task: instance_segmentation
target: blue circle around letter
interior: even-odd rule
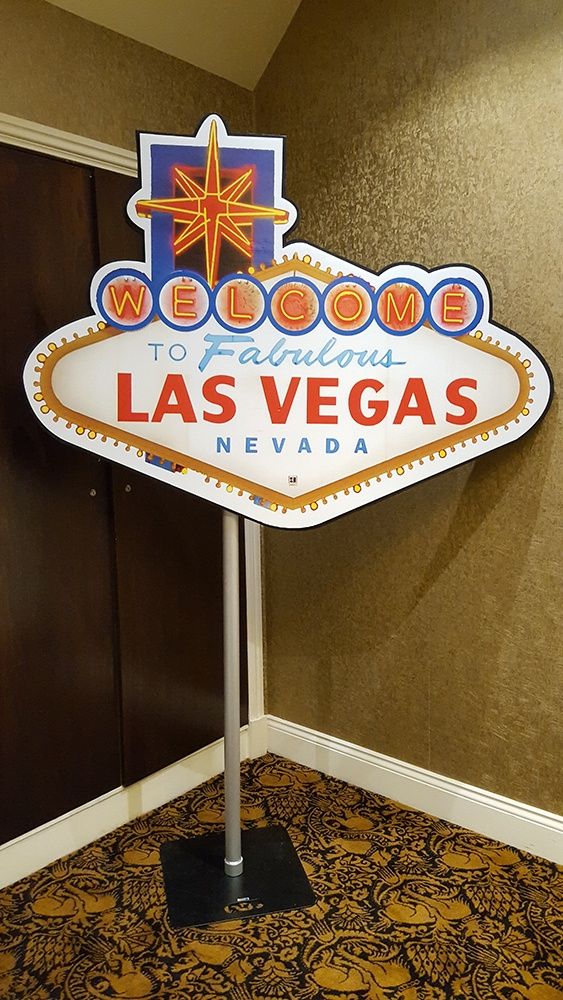
[[[212,295],[212,308],[214,317],[220,325],[230,333],[239,333],[243,334],[255,330],[263,321],[268,314],[268,303],[266,290],[262,282],[248,274],[235,274],[224,276],[217,284],[213,290]],[[246,326],[230,326],[219,314],[216,304],[217,295],[227,282],[240,281],[249,282],[259,289],[262,297],[263,305],[263,309],[261,314],[257,320],[253,324]]]
[[[409,335],[419,329],[427,318],[428,306],[427,292],[420,284],[411,278],[401,277],[396,277],[384,283],[375,293],[374,314],[374,318],[377,324],[384,330],[391,335],[400,337]],[[401,331],[394,330],[386,325],[381,319],[378,312],[378,303],[384,291],[391,286],[400,283],[414,287],[422,296],[424,304],[422,315],[418,322],[413,326],[407,330]]]
[[[334,332],[340,335],[347,336],[352,336],[365,330],[375,318],[375,310],[374,291],[366,280],[362,278],[354,276],[338,278],[328,285],[322,294],[323,316],[324,323]],[[356,328],[348,330],[338,327],[329,320],[326,311],[326,301],[329,294],[334,290],[337,285],[345,285],[353,283],[357,284],[363,288],[368,294],[371,306],[368,318],[362,325]]]
[[[433,289],[429,297],[428,306],[428,318],[433,327],[438,332],[446,336],[461,336],[469,332],[475,328],[482,319],[484,308],[484,300],[482,294],[476,285],[466,278],[454,278],[445,279],[439,282]],[[438,291],[445,286],[456,284],[467,287],[474,296],[476,304],[476,309],[475,316],[471,322],[462,329],[453,330],[441,328],[432,317],[432,303],[435,296]]]
[[[179,332],[189,333],[200,328],[209,318],[212,308],[211,293],[206,281],[202,276],[194,272],[187,270],[180,269],[172,272],[168,275],[162,283],[158,293],[157,302],[155,307],[159,317],[166,326]],[[177,278],[186,278],[196,282],[204,291],[207,296],[207,308],[203,318],[192,324],[188,325],[183,325],[175,323],[168,318],[163,311],[161,304],[161,295],[164,288],[172,281]]]
[[[322,309],[322,303],[321,294],[315,284],[310,280],[299,275],[285,277],[270,289],[267,303],[268,311],[268,317],[273,326],[282,333],[291,336],[301,336],[309,332],[317,326],[321,319]],[[312,289],[317,299],[318,305],[317,317],[304,329],[295,331],[289,330],[283,326],[274,318],[272,310],[272,300],[275,293],[278,289],[293,282],[302,284]]]
[[[115,321],[104,308],[102,299],[105,291],[108,285],[117,278],[122,277],[129,277],[138,280],[147,287],[152,300],[151,316],[154,309],[154,296],[150,279],[145,273],[132,268],[117,268],[106,275],[102,278],[96,292],[96,305],[100,314],[102,315],[107,323],[114,328],[131,331],[139,329],[146,325],[149,320],[145,317],[139,322],[135,324],[125,324]]]

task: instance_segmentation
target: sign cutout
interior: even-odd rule
[[[430,272],[417,264],[396,264],[376,274],[304,242],[283,245],[283,236],[296,222],[296,209],[282,196],[282,138],[229,135],[219,116],[210,115],[193,138],[141,133],[139,137],[140,189],[128,204],[128,215],[145,233],[145,261],[122,261],[100,268],[91,282],[92,315],[63,327],[44,339],[28,358],[23,379],[36,416],[60,438],[268,525],[295,529],[319,524],[520,438],[540,420],[551,401],[552,381],[546,362],[526,341],[492,321],[489,288],[481,273],[466,265],[446,265]]]

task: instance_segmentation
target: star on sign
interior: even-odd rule
[[[288,223],[288,211],[241,201],[252,184],[252,169],[245,170],[225,187],[221,187],[219,154],[216,121],[211,121],[203,187],[187,175],[181,167],[174,167],[174,181],[186,197],[141,200],[136,203],[137,215],[149,218],[154,211],[171,214],[175,222],[183,227],[173,241],[175,256],[183,253],[200,240],[205,240],[206,277],[211,288],[216,284],[221,243],[224,238],[247,258],[252,259],[252,241],[245,231],[258,219],[272,219],[274,223]]]

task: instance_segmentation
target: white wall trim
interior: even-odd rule
[[[137,175],[137,152],[124,149],[89,138],[80,136],[6,114],[0,112],[0,142],[59,157],[75,162],[101,168],[128,175]]]
[[[222,772],[224,766],[223,743],[221,739],[156,773],[126,788],[117,788],[82,806],[0,846],[0,887],[5,886],[82,847],[129,821],[166,803]],[[241,729],[241,759],[262,755],[266,750],[266,720],[262,719],[250,727],[246,726]]]
[[[263,716],[241,730],[241,759],[259,757],[268,750],[304,765],[459,825],[512,846],[558,863],[563,863],[563,817],[429,771],[348,742],[272,716]],[[5,886],[80,848],[129,821],[170,801],[223,771],[223,739],[218,741],[127,788],[118,788],[5,844],[0,846],[0,887]]]
[[[515,847],[558,863],[563,863],[563,817],[432,772],[345,741],[272,716],[268,716],[268,750],[368,790],[382,795]]]

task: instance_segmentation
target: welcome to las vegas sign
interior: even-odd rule
[[[414,264],[394,264],[376,274],[304,242],[282,245],[282,236],[296,222],[295,208],[282,195],[282,139],[229,135],[219,116],[210,115],[194,137],[145,134],[139,136],[140,189],[127,206],[130,218],[144,229],[146,261],[120,261],[98,270],[91,283],[92,314],[52,333],[39,344],[27,361],[23,382],[37,417],[60,438],[268,525],[291,528],[316,525],[518,439],[536,424],[549,406],[553,386],[546,362],[524,339],[492,321],[489,288],[481,273],[469,266],[449,264],[431,271]]]

